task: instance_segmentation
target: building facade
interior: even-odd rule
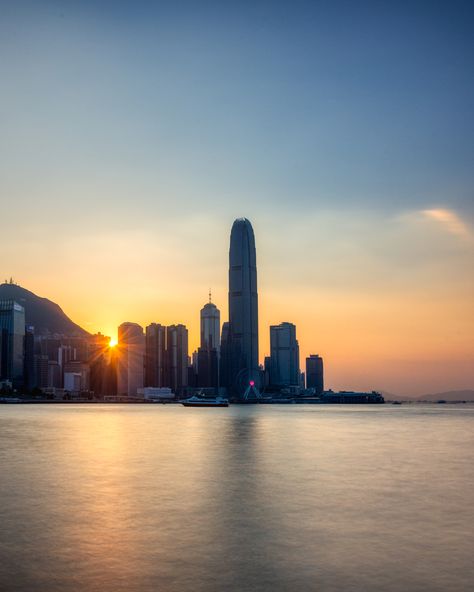
[[[225,356],[222,362],[222,384],[235,396],[241,396],[251,381],[255,382],[258,387],[260,377],[259,366],[258,310],[257,275],[255,241],[253,229],[249,220],[242,218],[235,220],[231,231],[229,255],[229,323],[223,330],[223,336],[226,340],[225,344],[221,340],[221,359]]]
[[[14,389],[19,389],[23,388],[24,382],[24,352],[25,330],[25,309],[15,301],[7,300],[2,300],[0,303],[0,380],[6,380],[11,381]]]
[[[209,349],[199,348],[197,355],[198,362],[197,365],[197,387],[211,387],[217,390],[219,385],[218,377],[219,379],[218,366],[218,352],[216,348]]]
[[[25,331],[24,360],[24,387],[27,392],[31,392],[37,385],[35,366],[35,334],[33,326],[26,326]]]
[[[284,322],[279,325],[274,325],[270,327],[270,347],[269,382],[271,386],[275,387],[300,386],[299,352],[299,346],[296,337],[296,327],[293,323]]]
[[[309,390],[309,388],[315,389],[315,394],[319,396],[323,395],[324,389],[324,382],[323,363],[323,359],[318,355],[311,355],[306,358],[306,386]]]
[[[167,360],[166,369],[166,386],[170,387],[175,393],[179,394],[188,384],[188,330],[183,324],[173,325],[167,327],[167,337],[166,342],[167,352],[166,356]]]
[[[145,362],[145,387],[151,387],[160,388],[165,386],[166,343],[166,327],[160,324],[152,323],[146,327],[146,334],[145,339],[146,343]]]
[[[196,354],[196,359],[193,364],[196,374],[196,386],[201,387],[211,387],[217,390],[219,385],[219,367],[220,345],[220,312],[216,305],[211,302],[211,294],[209,294],[209,302],[204,305],[200,312],[200,340],[201,344]]]
[[[145,339],[142,327],[135,323],[124,322],[118,327],[118,356],[117,371],[118,395],[136,396],[139,388],[143,388],[144,384],[144,369]]]
[[[219,350],[220,344],[220,312],[216,305],[209,300],[200,311],[200,348],[209,350],[214,349]]]

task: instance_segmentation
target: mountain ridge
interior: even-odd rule
[[[468,401],[474,401],[474,390],[470,389],[465,389],[463,390],[456,390],[434,393],[427,394],[417,398],[418,401],[436,401],[440,400],[453,401],[460,401],[464,400]]]
[[[10,283],[4,283],[0,285],[0,300],[13,300],[25,308],[25,324],[34,326],[36,335],[46,335],[57,334],[66,335],[70,337],[86,337],[91,334],[71,320],[64,312],[59,305],[46,298],[38,296],[34,293],[16,284]]]
[[[403,395],[399,395],[385,391],[381,391],[386,401],[391,401],[395,400],[404,401],[419,402],[430,401],[435,402],[439,400],[446,400],[447,402],[460,401],[474,401],[474,389],[465,389],[461,390],[454,390],[435,393],[429,393],[415,396]]]

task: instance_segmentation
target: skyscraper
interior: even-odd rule
[[[24,350],[25,354],[24,361],[24,386],[26,391],[30,392],[37,386],[36,382],[35,367],[35,341],[34,326],[26,326],[25,331],[25,345]]]
[[[230,390],[231,376],[232,349],[230,339],[230,329],[229,322],[224,322],[222,326],[220,351],[219,370],[219,381],[220,385]]]
[[[188,378],[188,330],[183,324],[173,325],[167,327],[167,384],[175,393],[179,393],[183,388],[187,386]]]
[[[166,327],[160,324],[155,323],[151,323],[146,329],[145,379],[145,387],[156,387],[160,388],[164,386],[165,374],[166,346]]]
[[[35,387],[43,389],[48,387],[48,370],[49,372],[48,363],[48,356],[44,354],[35,354],[34,358],[35,372]]]
[[[211,294],[209,294],[209,302],[205,304],[200,313],[201,339],[201,345],[197,353],[197,386],[218,388],[218,365],[220,345],[220,312],[216,305],[211,302]]]
[[[7,380],[12,382],[13,388],[19,388],[23,387],[24,379],[24,351],[25,329],[25,309],[16,302],[9,300],[2,300],[0,303],[0,380]]]
[[[89,389],[93,392],[96,397],[105,396],[117,396],[117,364],[113,362],[116,361],[116,348],[110,347],[110,338],[98,332],[88,340],[88,345],[89,383]]]
[[[315,388],[315,395],[322,395],[324,391],[323,363],[323,359],[318,355],[311,355],[306,358],[306,384],[307,388]]]
[[[118,395],[136,396],[138,388],[142,388],[144,380],[144,354],[145,346],[143,330],[141,326],[135,323],[124,322],[118,328],[119,355],[118,364]]]
[[[201,348],[209,350],[214,348],[218,350],[220,345],[220,312],[216,305],[211,302],[211,294],[209,294],[209,302],[205,304],[200,313],[200,327],[201,333],[200,340]]]
[[[299,346],[296,337],[296,326],[291,323],[285,322],[278,325],[270,326],[270,348],[271,352],[270,359],[270,385],[277,387],[294,386],[299,385],[300,381],[299,356]]]
[[[258,322],[258,306],[257,283],[256,254],[254,233],[250,221],[243,217],[234,221],[231,232],[229,256],[229,325],[225,328],[227,343],[222,345],[225,352],[226,359],[222,362],[223,372],[226,382],[225,386],[235,395],[242,395],[251,380],[258,385],[259,381]]]

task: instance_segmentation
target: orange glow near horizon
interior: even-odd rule
[[[260,224],[258,217],[252,220],[257,240],[259,311],[259,357],[261,364],[269,353],[269,326],[285,321],[296,324],[300,351],[300,364],[303,371],[306,356],[319,353],[324,359],[326,388],[340,389],[381,390],[399,394],[415,395],[472,388],[474,355],[472,301],[474,280],[468,272],[472,266],[474,241],[453,230],[453,216],[441,216],[436,208],[429,208],[429,214],[413,211],[391,218],[367,214],[349,219],[340,215],[321,212],[317,218],[298,219],[297,228],[288,219],[275,229]],[[15,276],[24,287],[59,304],[71,319],[89,332],[110,336],[110,347],[117,348],[117,328],[124,321],[137,322],[144,328],[153,321],[166,325],[184,323],[189,330],[189,354],[199,347],[200,335],[199,311],[208,299],[209,284],[213,286],[213,301],[221,311],[221,323],[228,320],[227,292],[229,224],[212,218],[190,223],[181,221],[158,235],[143,230],[108,234],[85,241],[69,235],[66,249],[57,255],[63,272],[60,278],[54,269],[45,269],[40,259],[33,265],[34,249],[27,250],[22,259],[13,249],[10,255],[15,264]],[[199,253],[191,257],[184,245],[191,236],[199,245]],[[88,282],[76,282],[79,269]],[[466,220],[465,227],[473,238],[474,230]],[[213,240],[201,240],[207,232]],[[281,239],[285,231],[292,240]],[[120,290],[114,288],[120,276]]]

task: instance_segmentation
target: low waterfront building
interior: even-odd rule
[[[146,400],[167,400],[174,399],[174,394],[170,388],[166,387],[146,387],[138,389],[137,394],[142,397]]]
[[[337,392],[330,390],[324,392],[321,398],[322,402],[327,403],[344,403],[348,404],[379,403],[384,403],[385,401],[383,396],[376,391],[368,392],[341,391]]]

